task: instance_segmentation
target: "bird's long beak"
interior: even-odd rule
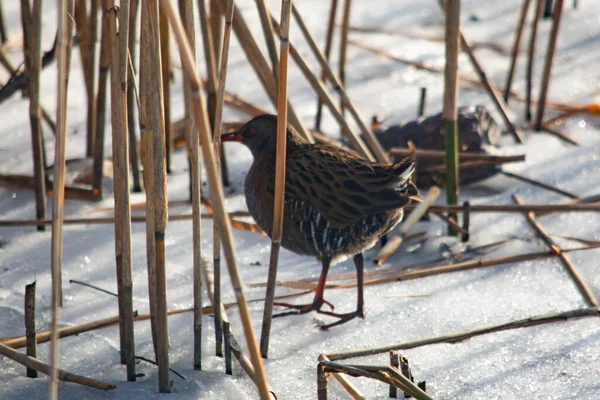
[[[221,136],[221,141],[224,142],[242,142],[242,137],[240,133],[239,135],[239,131],[234,131],[229,133],[223,134]]]

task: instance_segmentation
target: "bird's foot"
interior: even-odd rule
[[[321,307],[325,304],[331,308],[332,312],[335,308],[333,304],[323,299],[315,299],[314,303],[298,305],[286,303],[279,302],[275,302],[274,305],[285,307],[291,309],[291,311],[283,312],[278,314],[274,314],[272,318],[275,318],[292,315],[300,315],[308,313],[314,311],[321,312]]]
[[[359,317],[363,319],[365,318],[364,309],[358,309],[354,312],[346,313],[342,314],[338,313],[323,311],[319,311],[320,314],[326,315],[334,317],[339,318],[339,320],[333,323],[329,324],[318,324],[317,326],[322,330],[327,330],[330,328],[341,325],[355,318]]]

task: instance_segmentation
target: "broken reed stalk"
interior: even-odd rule
[[[337,10],[337,6],[338,0],[331,0],[330,10],[329,15],[324,50],[324,56],[328,64],[329,63],[331,52],[333,37],[336,16]],[[323,104],[323,100],[321,96],[318,97],[317,109],[315,119],[315,130],[320,132],[321,128],[321,124]],[[326,75],[323,67],[322,72],[320,77],[321,81],[325,81]]]
[[[458,164],[458,169],[460,173],[460,170],[474,169],[483,167],[499,165],[515,161],[510,159],[492,159],[494,158],[486,160],[483,159],[479,160],[475,160],[465,161]],[[441,165],[435,165],[419,170],[422,172],[442,172],[448,169],[448,164],[443,164]],[[522,160],[517,160],[518,161]]]
[[[199,151],[199,137],[197,131],[194,129],[192,95],[188,77],[184,74],[183,79],[184,89],[186,122],[185,127],[189,158],[192,207],[193,276],[194,317],[193,322],[194,339],[193,344],[193,368],[199,371],[202,367],[201,359],[202,351],[202,255],[201,198],[201,171]],[[190,44],[191,51],[195,56],[195,26],[192,0],[179,0],[179,7],[180,13],[187,38]]]
[[[532,21],[527,54],[528,58],[526,68],[526,74],[525,81],[526,79],[525,108],[525,121],[532,121],[531,103],[532,105],[532,95],[533,83],[532,85],[533,76],[534,60],[538,26],[538,22],[540,19],[542,12],[544,0],[536,0],[536,6]]]
[[[594,296],[592,291],[583,279],[580,273],[571,260],[555,242],[551,238],[544,228],[536,219],[535,213],[530,212],[525,215],[529,224],[546,244],[548,246],[549,250],[556,254],[560,259],[567,272],[575,284],[581,295],[589,307],[598,307],[598,302]],[[514,193],[512,197],[515,203],[521,205],[524,203],[519,196]]]
[[[142,185],[140,173],[140,167],[139,156],[137,146],[137,134],[136,136],[137,127],[135,115],[135,109],[137,108],[135,80],[136,63],[137,31],[138,10],[139,0],[129,0],[129,15],[128,28],[129,32],[128,45],[128,62],[132,70],[129,75],[129,83],[127,87],[127,114],[129,142],[129,156],[131,167],[131,171],[133,182],[133,192],[142,192]]]
[[[234,289],[242,323],[256,379],[256,383],[262,400],[270,399],[268,386],[248,308],[236,259],[230,224],[223,201],[223,191],[215,165],[215,158],[214,149],[211,144],[209,127],[204,102],[200,92],[201,84],[192,54],[180,21],[169,0],[159,0],[168,17],[176,40],[178,44],[185,73],[190,79],[194,103],[194,114],[200,134],[202,152],[204,157],[210,189],[213,196],[213,203],[217,220],[221,228],[221,239],[232,285]],[[235,16],[239,13],[234,13],[234,22]]]
[[[95,134],[93,154],[93,164],[92,191],[102,197],[102,192],[104,154],[105,123],[106,117],[106,98],[107,84],[110,60],[109,33],[109,13],[103,10],[102,15],[102,29],[100,51],[100,59],[96,105],[96,119]],[[107,0],[102,0],[104,10]]]
[[[342,20],[341,31],[339,65],[339,75],[342,86],[345,86],[346,79],[345,74],[346,63],[348,43],[348,37],[349,25],[351,6],[351,0],[345,0],[344,5]],[[343,117],[344,114],[344,109],[345,105],[343,99],[340,99],[340,110]]]
[[[292,4],[292,0],[282,0],[279,34],[280,40],[280,52],[278,80],[278,92],[276,158],[275,189],[273,215],[273,225],[267,287],[265,304],[263,314],[260,348],[262,357],[268,359],[268,352],[273,310],[274,297],[279,255],[283,231],[284,205],[286,173],[286,148],[287,126],[288,78],[289,42],[290,23]]]
[[[68,17],[67,12],[67,1],[59,2],[58,13],[57,50],[57,66],[58,70],[57,83],[57,127],[55,148],[53,208],[52,213],[53,219],[51,245],[52,298],[50,362],[50,378],[49,399],[54,400],[58,399],[58,386],[57,379],[59,374],[58,365],[58,357],[59,353],[57,336],[59,312],[59,308],[62,304],[62,279],[61,274],[63,239],[64,198],[65,171],[66,167],[65,163],[66,159],[65,150],[66,142],[67,102],[67,47],[70,42],[67,36]]]
[[[25,304],[24,311],[25,309],[26,346],[27,348],[26,353],[28,357],[37,358],[36,320],[36,282],[34,282],[25,286]],[[26,376],[30,378],[38,378],[37,370],[27,367]]]
[[[220,159],[219,155],[221,148],[221,128],[223,116],[224,102],[228,62],[232,24],[234,9],[234,0],[227,0],[225,15],[225,25],[220,60],[220,68],[218,76],[218,83],[215,103],[215,112],[213,124],[213,139],[216,162],[216,168],[218,173]],[[215,278],[214,287],[214,305],[216,309],[220,309],[221,303],[221,264],[220,227],[218,223],[213,223],[213,265]],[[228,335],[229,333],[223,328],[223,324],[220,313],[215,313],[214,321],[215,325],[215,332],[216,356],[222,356],[223,352],[222,348],[223,334]],[[226,357],[226,366],[229,365]],[[229,363],[231,357],[229,352]]]
[[[365,357],[388,352],[394,350],[403,350],[416,348],[434,344],[447,343],[455,343],[469,339],[474,337],[491,333],[545,324],[569,319],[596,316],[600,315],[597,307],[591,307],[589,308],[580,309],[564,312],[546,314],[527,318],[507,323],[489,326],[482,328],[445,335],[437,337],[408,342],[355,350],[349,350],[325,354],[329,359],[333,361],[359,357]]]
[[[557,0],[554,6],[554,11],[552,17],[552,26],[546,54],[544,62],[544,67],[542,75],[541,88],[538,105],[536,120],[534,125],[535,131],[540,131],[542,128],[542,124],[547,98],[548,89],[551,76],[551,72],[557,41],[562,15],[564,0]]]
[[[333,372],[331,374],[342,386],[350,395],[353,399],[358,400],[366,400],[367,398],[347,379],[345,375]],[[324,354],[321,354],[318,359],[320,361],[330,361],[328,357]],[[324,372],[321,367],[319,367],[319,373]],[[325,380],[325,391],[327,382]]]
[[[260,81],[273,105],[277,107],[277,83],[271,70],[246,23],[239,9],[233,16],[233,22],[232,27],[245,54],[248,60],[258,76]],[[300,135],[310,143],[314,143],[314,139],[309,130],[305,128],[302,122],[296,113],[292,105],[288,103],[288,109],[290,124],[297,130]],[[226,12],[225,8],[227,0],[218,0],[219,10],[223,16]]]
[[[513,79],[518,56],[521,48],[522,36],[527,18],[527,14],[530,7],[531,0],[522,0],[522,4],[519,16],[519,20],[517,24],[517,28],[515,33],[515,37],[511,53],[511,60],[503,95],[504,101],[508,104]]]
[[[256,0],[256,2],[260,19],[262,28],[266,43],[270,60],[271,60],[271,67],[275,79],[278,80],[278,71],[280,71],[279,60],[275,42],[275,34],[274,30],[265,1],[266,0]]]
[[[166,271],[165,234],[167,223],[167,211],[165,151],[163,132],[164,123],[161,66],[158,0],[142,2],[142,36],[141,43],[144,55],[139,64],[143,67],[139,73],[145,72],[140,86],[142,109],[140,115],[146,129],[146,147],[148,152],[147,156],[151,163],[147,164],[144,171],[151,170],[150,177],[151,184],[147,186],[147,203],[151,199],[151,212],[145,213],[148,219],[147,230],[151,229],[152,240],[151,245],[155,248],[154,260],[149,260],[149,288],[150,298],[154,297],[154,308],[151,301],[151,311],[155,316],[155,330],[156,334],[155,347],[158,370],[159,392],[164,393],[170,392],[167,312],[166,297]],[[150,261],[155,261],[153,266]],[[150,275],[154,276],[153,282]]]
[[[58,379],[63,381],[75,383],[102,390],[109,390],[117,388],[114,384],[107,383],[68,372],[63,370],[57,369],[35,358],[28,356],[0,343],[0,354],[29,368],[34,369],[44,374],[52,376],[52,373]]]
[[[132,287],[133,283],[132,261],[131,224],[131,215],[129,191],[129,171],[127,117],[126,105],[128,65],[127,61],[128,43],[129,0],[121,0],[119,8],[115,7],[114,0],[107,0],[105,12],[109,13],[109,35],[110,50],[111,110],[113,161],[114,175],[113,184],[114,188],[115,216],[115,246],[119,311],[120,354],[121,363],[126,365],[128,381],[136,381]]]
[[[23,43],[25,74],[25,85],[27,96],[29,100],[29,110],[32,144],[34,180],[35,184],[36,218],[41,220],[46,217],[45,179],[44,164],[44,147],[40,116],[40,86],[41,54],[42,0],[34,0],[32,7],[29,0],[21,0],[21,13],[23,33]],[[37,231],[45,231],[44,225],[38,225]]]
[[[491,155],[482,153],[464,152],[458,152],[457,154],[460,161],[475,160],[495,161],[504,163],[525,161],[526,157],[525,155],[499,156]],[[414,153],[417,158],[432,158],[437,159],[444,158],[446,155],[444,151],[436,150],[416,149]],[[393,148],[388,151],[390,155],[398,157],[409,157],[411,151],[407,148]]]
[[[316,90],[323,99],[330,110],[334,117],[341,126],[343,135],[348,139],[353,149],[365,158],[371,161],[376,160],[373,154],[363,141],[361,137],[351,130],[347,122],[342,115],[340,110],[335,103],[333,99],[326,89],[324,84],[319,80],[305,60],[291,41],[289,47],[290,54],[314,90]],[[273,25],[279,30],[278,24],[272,16]],[[384,155],[386,154],[382,151]]]
[[[386,244],[374,258],[374,262],[379,265],[383,264],[396,250],[403,242],[406,238],[408,234],[426,211],[427,211],[440,194],[440,189],[434,186],[429,189],[429,190],[422,203],[419,204],[411,213],[402,224],[399,229],[399,233],[389,237]]]
[[[329,65],[325,57],[321,51],[316,41],[311,34],[296,6],[292,6],[292,12],[299,26],[311,49],[322,67],[325,76],[331,83],[334,88],[335,92],[339,94],[345,106],[350,112],[361,132],[363,140],[366,142],[375,159],[381,163],[389,164],[390,160],[379,142],[372,132],[363,121],[355,106],[345,91],[343,83],[335,74]],[[315,74],[313,80],[317,80]]]
[[[403,375],[396,369],[386,366],[354,365],[348,365],[336,363],[329,361],[321,361],[319,364],[323,367],[326,373],[343,373],[355,377],[366,377],[380,381],[389,384],[396,385],[411,396],[418,400],[432,400],[432,398],[409,379]]]
[[[573,199],[580,199],[577,195],[568,191],[558,188],[557,186],[546,183],[526,177],[522,175],[510,172],[505,171],[501,171],[502,174],[508,177],[510,177],[523,182],[542,188]]]
[[[221,146],[220,135],[221,137],[220,124],[216,124],[217,100],[217,74],[215,60],[215,50],[213,47],[214,42],[209,27],[209,19],[206,8],[205,0],[199,0],[198,4],[206,66],[208,78],[206,82],[207,109],[210,126],[213,131],[213,141],[216,160],[216,168],[218,173],[220,173],[220,154]],[[221,248],[219,238],[219,224],[213,223],[213,264],[215,279],[215,307],[219,309],[221,302],[221,277],[220,258]],[[215,352],[216,356],[222,357],[223,337],[222,323],[219,313],[215,313],[214,323],[215,325]],[[218,118],[221,122],[222,115]],[[222,113],[222,104],[221,106],[221,115]]]
[[[473,67],[477,73],[481,83],[488,93],[502,117],[508,129],[515,139],[516,143],[524,143],[525,140],[521,131],[516,127],[512,121],[513,118],[507,105],[494,82],[488,78],[483,68],[475,56],[473,49],[461,30],[459,31],[460,40],[462,49],[467,53]],[[445,8],[445,0],[439,0],[443,11]]]

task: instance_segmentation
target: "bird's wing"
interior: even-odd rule
[[[401,208],[410,203],[411,198],[419,193],[409,180],[410,176],[414,170],[414,163],[408,160],[393,165],[385,166],[367,161],[352,153],[328,146],[303,145],[289,154],[286,167],[286,197],[300,201],[314,207],[335,229],[353,224],[369,215]]]

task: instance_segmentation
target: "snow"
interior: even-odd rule
[[[586,307],[585,303],[559,261],[548,258],[364,288],[368,316],[323,333],[315,328],[315,320],[331,320],[314,314],[273,320],[269,359],[264,362],[270,384],[281,400],[315,398],[317,356],[323,353],[423,339],[539,315]],[[600,368],[600,323],[593,317],[480,336],[460,343],[434,345],[405,351],[417,380],[426,380],[429,394],[439,399],[589,399],[600,398],[597,372]],[[440,112],[443,93],[443,77],[409,67],[350,46],[347,67],[347,90],[365,119],[376,113],[392,122],[414,118],[420,86],[428,87],[428,113]],[[69,282],[76,278],[116,292],[113,226],[109,225],[65,225],[63,268],[65,303],[60,313],[61,327],[117,315],[116,298]],[[600,145],[598,119],[581,113],[557,127],[583,143],[581,147],[567,145],[550,135],[527,132],[527,145],[508,144],[501,151],[507,154],[527,154],[527,162],[507,165],[505,169],[558,185],[581,196],[597,195]],[[0,228],[0,337],[23,335],[23,286],[37,279],[37,327],[47,326],[50,320],[50,233],[28,228]],[[387,29],[401,34],[351,33],[351,38],[402,56],[444,67],[444,43],[414,38],[415,34],[443,37],[443,18],[435,1],[353,1],[351,25]],[[125,367],[119,364],[117,326],[60,340],[60,365],[63,369],[117,384],[116,390],[106,393],[68,383],[59,384],[60,399],[157,399],[157,368],[143,361],[136,367],[143,376],[135,383],[125,382]],[[600,101],[597,45],[600,33],[600,10],[591,2],[580,2],[576,11],[566,2],[549,93],[550,101],[581,105]],[[203,371],[192,370],[192,313],[169,317],[171,367],[187,378],[172,377],[174,398],[183,400],[257,398],[256,389],[234,361],[234,377],[225,375],[223,360],[214,356],[214,328],[211,316],[204,316]],[[473,214],[472,219],[472,247],[510,238],[517,239],[484,255],[491,258],[547,249],[520,214]],[[494,42],[509,50],[521,1],[486,2],[463,0],[462,9],[464,32],[472,42]],[[27,101],[17,95],[1,105],[0,173],[32,173]],[[192,307],[192,244],[189,221],[169,222],[166,238],[169,310]],[[528,203],[566,200],[555,194],[502,176],[462,189],[461,199],[479,203],[511,203],[511,195],[517,193]],[[69,94],[67,158],[83,157],[85,145],[85,94],[78,52],[74,52]],[[431,223],[419,223],[414,232],[428,231],[427,240],[421,245],[409,244],[387,262],[387,267],[431,260],[462,245],[445,236],[445,226],[435,218]],[[267,238],[252,233],[235,231],[236,251],[244,283],[266,282],[270,243]],[[600,241],[600,216],[596,213],[564,213],[538,218],[551,235]],[[235,39],[232,43],[227,89],[269,109],[273,109]],[[27,379],[24,368],[3,357],[0,361],[0,398],[45,398],[48,378]],[[134,308],[141,313],[148,313],[144,224],[133,224]],[[233,182],[226,205],[232,210],[246,209],[241,187],[252,156],[246,149],[234,144],[226,147]],[[32,191],[1,187],[0,210],[3,219],[32,219],[36,212]],[[310,125],[314,119],[316,97],[296,67],[290,69],[290,99],[299,115]],[[321,269],[317,261],[282,250],[278,280],[317,278]],[[319,43],[323,43],[329,1],[306,0],[296,4]],[[600,276],[595,272],[599,250],[586,250],[569,254],[596,296],[600,295]],[[175,153],[173,174],[168,177],[170,201],[187,199],[187,164],[184,152]],[[489,76],[502,87],[510,58],[486,49],[475,51]],[[104,201],[95,204],[67,200],[67,216],[103,216],[94,209],[112,206],[111,182],[107,180]],[[356,289],[335,289],[324,293],[341,313],[354,310]],[[55,113],[55,66],[42,72],[42,103],[51,113]],[[135,323],[136,354],[153,359],[149,322]],[[56,22],[55,2],[44,2],[43,50],[51,46]],[[534,99],[537,95],[550,21],[541,21],[537,49]],[[263,37],[253,0],[236,2],[257,38]],[[462,89],[459,104],[485,104],[501,122],[488,96],[480,91]],[[368,398],[387,398],[387,388],[377,381],[352,379]],[[172,90],[173,121],[184,115],[180,72],[178,68]],[[20,22],[19,2],[3,2],[9,33],[17,34]],[[319,68],[293,22],[291,39],[318,72]],[[205,219],[202,234],[203,252],[212,255],[212,224]],[[245,349],[237,309],[229,310],[233,331]],[[520,57],[513,89],[524,91],[524,56]],[[263,303],[250,303],[255,330],[259,335]],[[323,129],[334,137],[340,132],[331,116],[325,112]],[[386,364],[389,358],[384,354],[351,361],[366,364]],[[333,380],[328,386],[331,400],[349,397]],[[235,301],[227,274],[223,275],[224,302]],[[351,259],[332,268],[330,274],[355,271]],[[475,76],[465,54],[460,56],[460,69],[466,76]],[[263,288],[245,287],[248,299],[263,298]],[[513,100],[510,104],[518,123],[522,124],[522,104]],[[52,133],[44,130],[50,164],[53,158]],[[47,361],[49,344],[39,345],[39,358]],[[366,253],[366,269],[373,269],[373,250]],[[581,244],[563,238],[560,245],[570,249]],[[280,15],[278,1],[268,1],[275,15]],[[225,119],[240,119],[244,116],[228,110]],[[9,54],[16,64],[23,57],[18,50]],[[189,212],[189,206],[176,206],[170,212]],[[111,153],[110,134],[106,135],[106,155]],[[144,201],[144,195],[133,194],[132,203]],[[303,295],[297,302],[309,302],[313,295]],[[278,295],[293,292],[280,286]],[[199,59],[200,70],[204,70],[204,59]],[[264,40],[258,40],[266,56]]]

